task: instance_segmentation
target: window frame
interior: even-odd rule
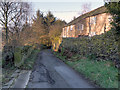
[[[70,28],[70,30],[73,30],[73,25],[71,25]]]
[[[84,24],[81,24],[81,30],[84,30]]]
[[[77,28],[77,30],[80,30],[80,27],[78,23]]]
[[[95,25],[97,21],[97,17],[95,15],[94,19],[94,23]]]

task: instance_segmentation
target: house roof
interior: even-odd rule
[[[70,25],[74,24],[80,21],[81,19],[86,18],[90,16],[93,16],[98,14],[105,13],[107,9],[106,10],[105,6],[102,6],[98,8],[91,11],[80,16],[68,23],[67,26]]]

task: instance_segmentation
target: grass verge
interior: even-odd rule
[[[71,60],[71,61],[67,59],[66,60],[66,56],[62,56],[61,53],[53,52],[54,54],[55,55],[62,60],[67,64],[73,68],[77,71],[84,75],[84,76],[88,78],[96,84],[103,88],[118,88],[118,69],[114,67],[113,63],[109,61],[101,61],[91,60],[85,57],[80,59],[78,59],[79,55],[75,55],[70,58]],[[73,59],[75,60],[72,60]]]

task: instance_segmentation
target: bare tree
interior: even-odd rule
[[[8,35],[9,31],[13,33],[17,32],[17,34],[19,30],[20,32],[20,29],[24,23],[24,19],[25,21],[29,10],[29,4],[28,4],[24,2],[14,2],[3,0],[5,1],[0,2],[0,17],[1,15],[0,19],[0,23],[5,30],[6,32],[6,39],[8,44]]]
[[[79,14],[81,15],[86,13],[90,11],[91,9],[91,3],[84,3],[81,8],[82,8],[82,10]]]

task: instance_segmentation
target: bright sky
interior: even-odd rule
[[[91,5],[91,10],[92,10],[104,5],[104,0],[69,0],[69,3],[68,0],[43,0],[45,1],[41,0],[30,0],[28,1],[32,1],[32,7],[34,14],[39,8],[40,12],[41,10],[45,15],[47,11],[51,11],[54,15],[54,16],[58,18],[67,21],[65,22],[70,22],[73,18],[74,16],[77,17],[79,16],[82,9],[83,8],[81,8],[83,4],[88,3],[92,4]]]
[[[35,15],[37,10],[39,9],[40,10],[46,14],[46,12],[51,11],[54,15],[54,16],[58,18],[66,21],[67,22],[71,22],[69,21],[73,20],[74,15],[76,17],[78,17],[79,16],[82,9],[81,8],[82,4],[86,3],[90,3],[91,5],[91,10],[92,10],[104,5],[104,0],[21,0],[23,2],[27,2],[25,1],[30,2],[31,2],[32,6],[31,4],[33,13]],[[15,0],[18,1],[19,1],[19,0]]]
[[[71,22],[69,21],[73,20],[74,15],[76,17],[78,17],[79,16],[81,11],[82,11],[82,8],[81,8],[83,4],[88,3],[92,4],[91,5],[91,10],[92,10],[104,5],[104,0],[25,0],[23,1],[33,2],[31,3],[32,9],[34,15],[38,9],[44,13],[45,14],[49,11],[51,11],[52,12],[54,16],[58,18],[66,21],[67,22]]]

